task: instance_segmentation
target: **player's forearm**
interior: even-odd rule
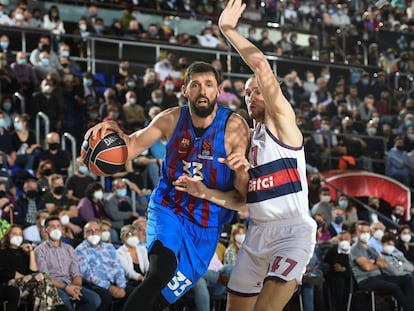
[[[237,30],[229,26],[223,26],[221,29],[223,34],[240,55],[247,65],[255,72],[261,65],[266,60],[262,52],[253,44],[249,40],[245,38],[237,32]]]
[[[206,188],[204,195],[204,199],[228,209],[240,211],[246,210],[246,203],[245,196],[240,194],[238,191],[234,190],[225,192],[215,189]]]

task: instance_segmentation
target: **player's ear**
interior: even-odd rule
[[[187,87],[184,85],[182,85],[181,88],[182,93],[184,96],[184,97],[188,98]]]

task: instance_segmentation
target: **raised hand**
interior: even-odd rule
[[[230,28],[234,29],[236,26],[240,18],[246,7],[246,4],[242,3],[242,1],[240,0],[229,0],[227,4],[225,9],[223,10],[219,19],[218,26],[223,30],[226,28]]]

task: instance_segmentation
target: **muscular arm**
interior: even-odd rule
[[[100,135],[108,129],[115,131],[124,139],[128,147],[128,160],[132,160],[142,153],[142,152],[150,147],[161,138],[170,138],[178,120],[181,108],[172,108],[159,113],[148,126],[129,135],[125,134],[119,127],[116,122],[110,121],[100,123],[87,131],[84,137],[86,139],[91,135]]]
[[[302,145],[302,135],[296,124],[295,115],[292,107],[282,93],[280,86],[264,54],[252,43],[237,32],[236,25],[246,6],[241,0],[229,1],[226,7],[220,16],[219,25],[223,34],[240,55],[245,62],[251,69],[257,78],[259,88],[264,98],[265,104],[265,122],[270,131],[280,140],[284,143],[291,146],[297,147]]]

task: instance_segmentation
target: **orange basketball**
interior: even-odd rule
[[[103,138],[102,139],[98,138],[93,139],[92,136],[87,140],[84,141],[81,148],[81,156],[91,172],[99,176],[108,176],[124,170],[128,155],[128,150],[125,141],[115,132],[107,130]]]

